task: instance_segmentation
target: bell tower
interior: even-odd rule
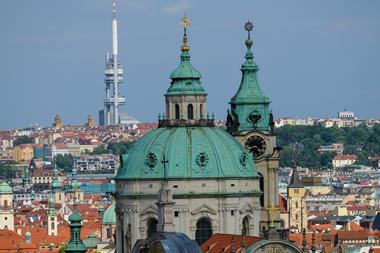
[[[49,201],[48,217],[48,235],[54,236],[58,235],[58,230],[57,215],[54,202],[53,192],[51,190]]]
[[[10,230],[14,231],[14,220],[13,201],[13,193],[12,189],[7,182],[3,181],[1,182],[0,183],[0,229]]]
[[[245,43],[247,50],[245,57],[245,61],[241,67],[242,77],[240,85],[236,93],[230,101],[230,109],[227,116],[227,131],[235,137],[253,156],[255,165],[261,177],[260,182],[260,189],[263,194],[260,199],[261,216],[260,219],[260,230],[261,234],[271,226],[280,229],[282,224],[278,207],[278,188],[277,183],[279,163],[279,156],[278,152],[280,148],[276,146],[276,135],[274,132],[274,127],[273,116],[269,107],[270,101],[260,87],[257,75],[259,68],[257,64],[253,60],[251,32],[253,28],[253,24],[248,21],[244,27],[248,33],[248,37]]]

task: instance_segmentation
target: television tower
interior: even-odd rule
[[[106,55],[105,62],[106,66],[105,71],[105,82],[106,86],[105,91],[106,92],[104,100],[104,109],[99,111],[99,124],[105,126],[109,125],[120,124],[119,111],[119,106],[125,105],[125,97],[119,95],[119,86],[123,81],[123,70],[118,58],[118,33],[117,29],[116,8],[116,4],[115,0],[113,0],[113,8],[112,31],[112,56],[108,52]]]

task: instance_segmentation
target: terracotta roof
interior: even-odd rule
[[[320,224],[310,225],[310,229],[314,231],[320,232],[331,231],[336,224],[336,222],[334,221],[329,222],[331,223],[325,224]]]
[[[379,240],[380,238],[378,234],[371,233],[371,231],[364,230],[358,231],[343,231],[341,230],[337,232],[338,241],[345,240],[367,240],[368,235],[372,235],[376,238],[375,239]]]
[[[348,206],[347,209],[349,211],[364,211],[369,209],[369,206],[368,205],[358,206],[360,205],[356,205],[352,206]]]
[[[230,249],[232,238],[234,238],[235,247],[236,249],[236,253],[242,252],[241,251],[242,236],[240,235],[226,234],[221,234],[217,233],[211,236],[206,242],[201,245],[201,249],[202,253],[215,253],[230,252]],[[247,248],[256,242],[262,240],[262,238],[254,236],[246,236],[245,238],[246,246]]]
[[[338,155],[334,157],[333,160],[356,160],[359,158],[355,155]]]
[[[21,252],[25,252],[29,251],[30,253],[35,252],[37,252],[38,247],[35,244],[31,243],[26,244],[23,237],[19,235],[15,232],[10,230],[0,230],[0,242],[1,240],[0,247],[0,252],[18,252],[19,249]]]
[[[278,202],[279,208],[281,213],[285,213],[289,212],[287,210],[287,199],[280,194],[279,194],[278,198],[279,204]]]
[[[352,221],[350,221],[350,223],[349,221],[343,229],[348,229],[348,225],[349,227],[349,231],[360,231],[365,230],[365,229],[356,223]]]
[[[300,248],[302,248],[303,233],[292,233],[290,234],[289,235],[289,240],[294,241],[295,244]],[[316,233],[315,235],[317,248],[321,248],[323,244],[324,244],[323,239],[324,234],[322,233]],[[308,247],[311,247],[312,245],[312,233],[307,233],[306,235],[306,239]]]

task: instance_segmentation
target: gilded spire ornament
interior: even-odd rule
[[[185,52],[189,51],[190,47],[187,43],[188,42],[187,33],[187,28],[190,24],[190,20],[188,19],[186,15],[182,18],[182,19],[180,23],[183,26],[184,30],[184,35],[182,40],[183,44],[181,47],[181,51]]]

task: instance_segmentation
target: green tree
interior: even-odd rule
[[[13,161],[8,161],[6,162],[0,163],[0,178],[7,179],[11,179],[16,177],[16,171],[13,165],[17,163]]]
[[[331,153],[320,154],[318,148],[322,145],[330,145],[333,143],[344,143],[345,154],[356,154],[359,158],[358,164],[369,165],[368,157],[380,156],[380,125],[376,124],[371,129],[364,125],[353,127],[339,128],[336,126],[329,128],[325,128],[321,126],[290,126],[288,125],[275,129],[278,136],[277,145],[284,149],[280,152],[280,166],[286,167],[301,166],[316,168],[331,168],[331,161],[335,154]]]
[[[57,165],[57,166],[62,169],[66,172],[70,172],[72,170],[73,164],[73,159],[72,155],[68,154],[63,155],[59,154],[55,157]]]
[[[34,139],[31,137],[29,137],[25,135],[18,137],[13,141],[13,145],[16,146],[20,145],[21,144],[25,144],[34,143]]]
[[[94,155],[105,154],[109,153],[109,150],[106,149],[104,144],[102,144],[100,145],[95,148],[94,149],[94,150],[90,153]]]
[[[116,155],[125,154],[127,152],[134,142],[118,142],[116,143],[112,143],[108,145],[108,149],[112,152],[112,154]]]

